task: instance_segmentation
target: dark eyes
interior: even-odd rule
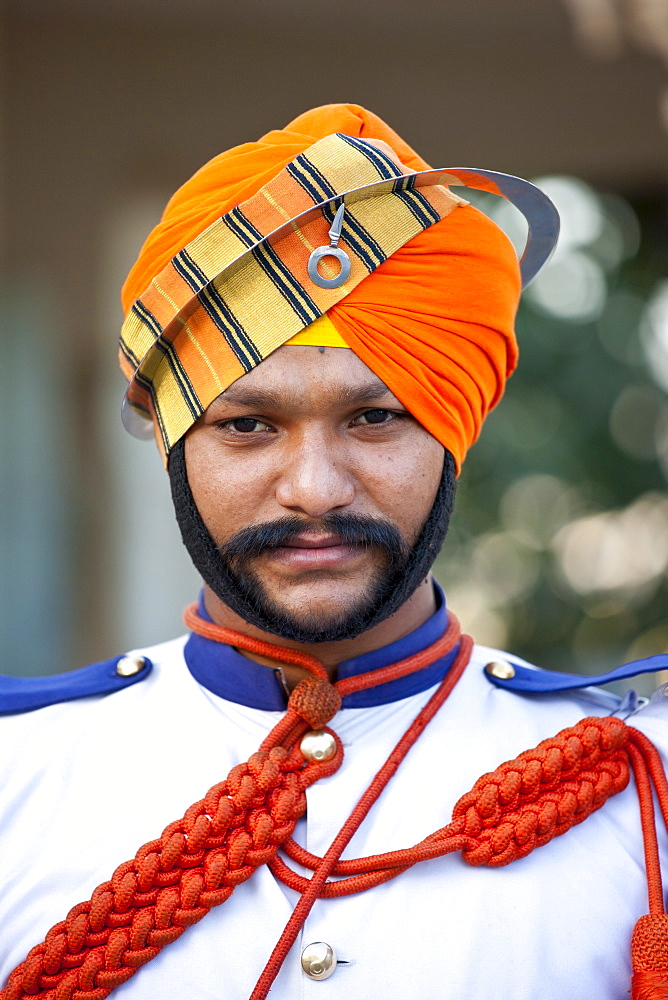
[[[366,411],[353,421],[354,424],[381,424],[386,422],[399,414],[393,412],[385,409],[372,409]]]
[[[236,432],[244,434],[267,430],[269,429],[268,425],[255,418],[249,417],[240,417],[225,422],[225,426]]]
[[[221,422],[220,426],[235,433],[248,435],[274,430],[270,425],[254,417],[249,416],[229,419]],[[379,425],[400,417],[403,414],[390,410],[377,408],[367,410],[351,421],[351,426]]]

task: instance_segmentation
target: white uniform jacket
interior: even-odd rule
[[[388,883],[353,896],[317,901],[269,996],[278,1000],[368,1000],[375,997],[401,1000],[625,1000],[630,982],[629,942],[634,923],[648,909],[637,796],[632,783],[584,823],[505,868],[472,868],[457,854],[419,864]],[[248,759],[282,715],[279,711],[236,702],[195,678],[184,657],[184,638],[139,651],[154,664],[148,677],[110,694],[91,695],[0,718],[0,983],[74,904],[83,900],[144,842],[155,838],[236,764]],[[482,668],[507,654],[475,646],[470,663],[448,700],[408,755],[344,853],[349,858],[409,847],[450,821],[453,806],[479,776],[588,715],[607,715],[618,707],[613,695],[590,689],[567,695],[520,695],[491,685]],[[247,1000],[293,909],[297,896],[264,868],[114,992],[118,1000]],[[322,856],[378,769],[435,688],[364,707],[344,707],[331,723],[345,744],[345,758],[339,772],[307,790],[308,808],[295,837],[311,852]],[[630,721],[668,753],[668,698],[656,697]],[[339,960],[333,975],[322,982],[311,979],[301,970],[300,951],[311,942],[328,942]],[[666,832],[659,826],[665,866]],[[249,669],[250,662],[227,650]]]

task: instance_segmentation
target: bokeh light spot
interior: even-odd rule
[[[601,315],[606,299],[607,287],[603,270],[599,264],[581,251],[573,250],[557,255],[529,287],[525,293],[530,302],[550,315],[573,322],[585,322],[597,319]]]
[[[624,388],[617,398],[610,413],[609,426],[611,435],[618,448],[623,452],[634,458],[647,461],[655,459],[657,454],[657,430],[660,418],[668,411],[668,404],[652,386],[631,385]]]
[[[609,295],[598,324],[599,339],[605,350],[610,356],[626,365],[641,366],[645,363],[645,355],[636,333],[645,308],[645,302],[639,295],[623,290],[615,290]]]
[[[547,548],[558,530],[582,512],[582,499],[577,489],[569,486],[562,480],[552,475],[536,474],[523,477],[513,482],[505,491],[500,501],[499,510],[501,522],[506,529],[513,532],[525,545],[539,550]]]
[[[654,590],[668,567],[668,497],[662,494],[651,492],[645,494],[625,509],[618,511],[608,511],[580,518],[563,527],[555,536],[554,547],[564,579],[572,591],[578,595],[617,593],[630,603],[643,603]]]
[[[538,178],[533,181],[554,203],[560,215],[561,223],[559,242],[555,256],[565,254],[572,250],[588,246],[599,238],[604,228],[605,216],[599,196],[588,184],[576,177],[555,175]]]
[[[497,414],[497,420],[500,430],[508,444],[513,448],[522,448],[531,449],[545,446],[557,433],[562,417],[562,406],[557,396],[546,391],[517,390],[507,396]]]
[[[668,391],[668,280],[664,280],[659,284],[646,309],[641,328],[641,337],[648,365],[652,376],[660,387]]]

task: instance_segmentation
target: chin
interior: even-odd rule
[[[334,602],[330,601],[313,601],[306,604],[301,602],[297,605],[292,605],[288,603],[269,600],[265,601],[265,605],[275,615],[293,623],[294,627],[310,631],[321,629],[326,630],[336,626],[348,618],[356,616],[361,604],[360,599],[352,599]]]
[[[296,621],[310,621],[333,622],[354,613],[377,595],[379,588],[379,574],[373,573],[361,581],[323,580],[306,581],[296,586],[269,587],[265,584],[258,587],[258,591],[264,602],[271,606],[278,612],[292,618]]]
[[[284,594],[279,601],[269,593],[263,593],[259,602],[262,612],[271,632],[281,638],[312,644],[352,638],[366,630],[371,609],[369,602],[369,590],[341,593],[341,588],[337,588],[336,593],[287,602]]]

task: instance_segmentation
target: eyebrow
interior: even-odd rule
[[[234,384],[222,393],[217,399],[252,408],[277,408],[294,405],[299,401],[299,397],[292,393],[280,393],[275,391],[258,388],[246,387]],[[388,388],[378,377],[366,382],[353,385],[340,386],[333,394],[334,401],[346,404],[361,404],[374,401],[391,392]]]

